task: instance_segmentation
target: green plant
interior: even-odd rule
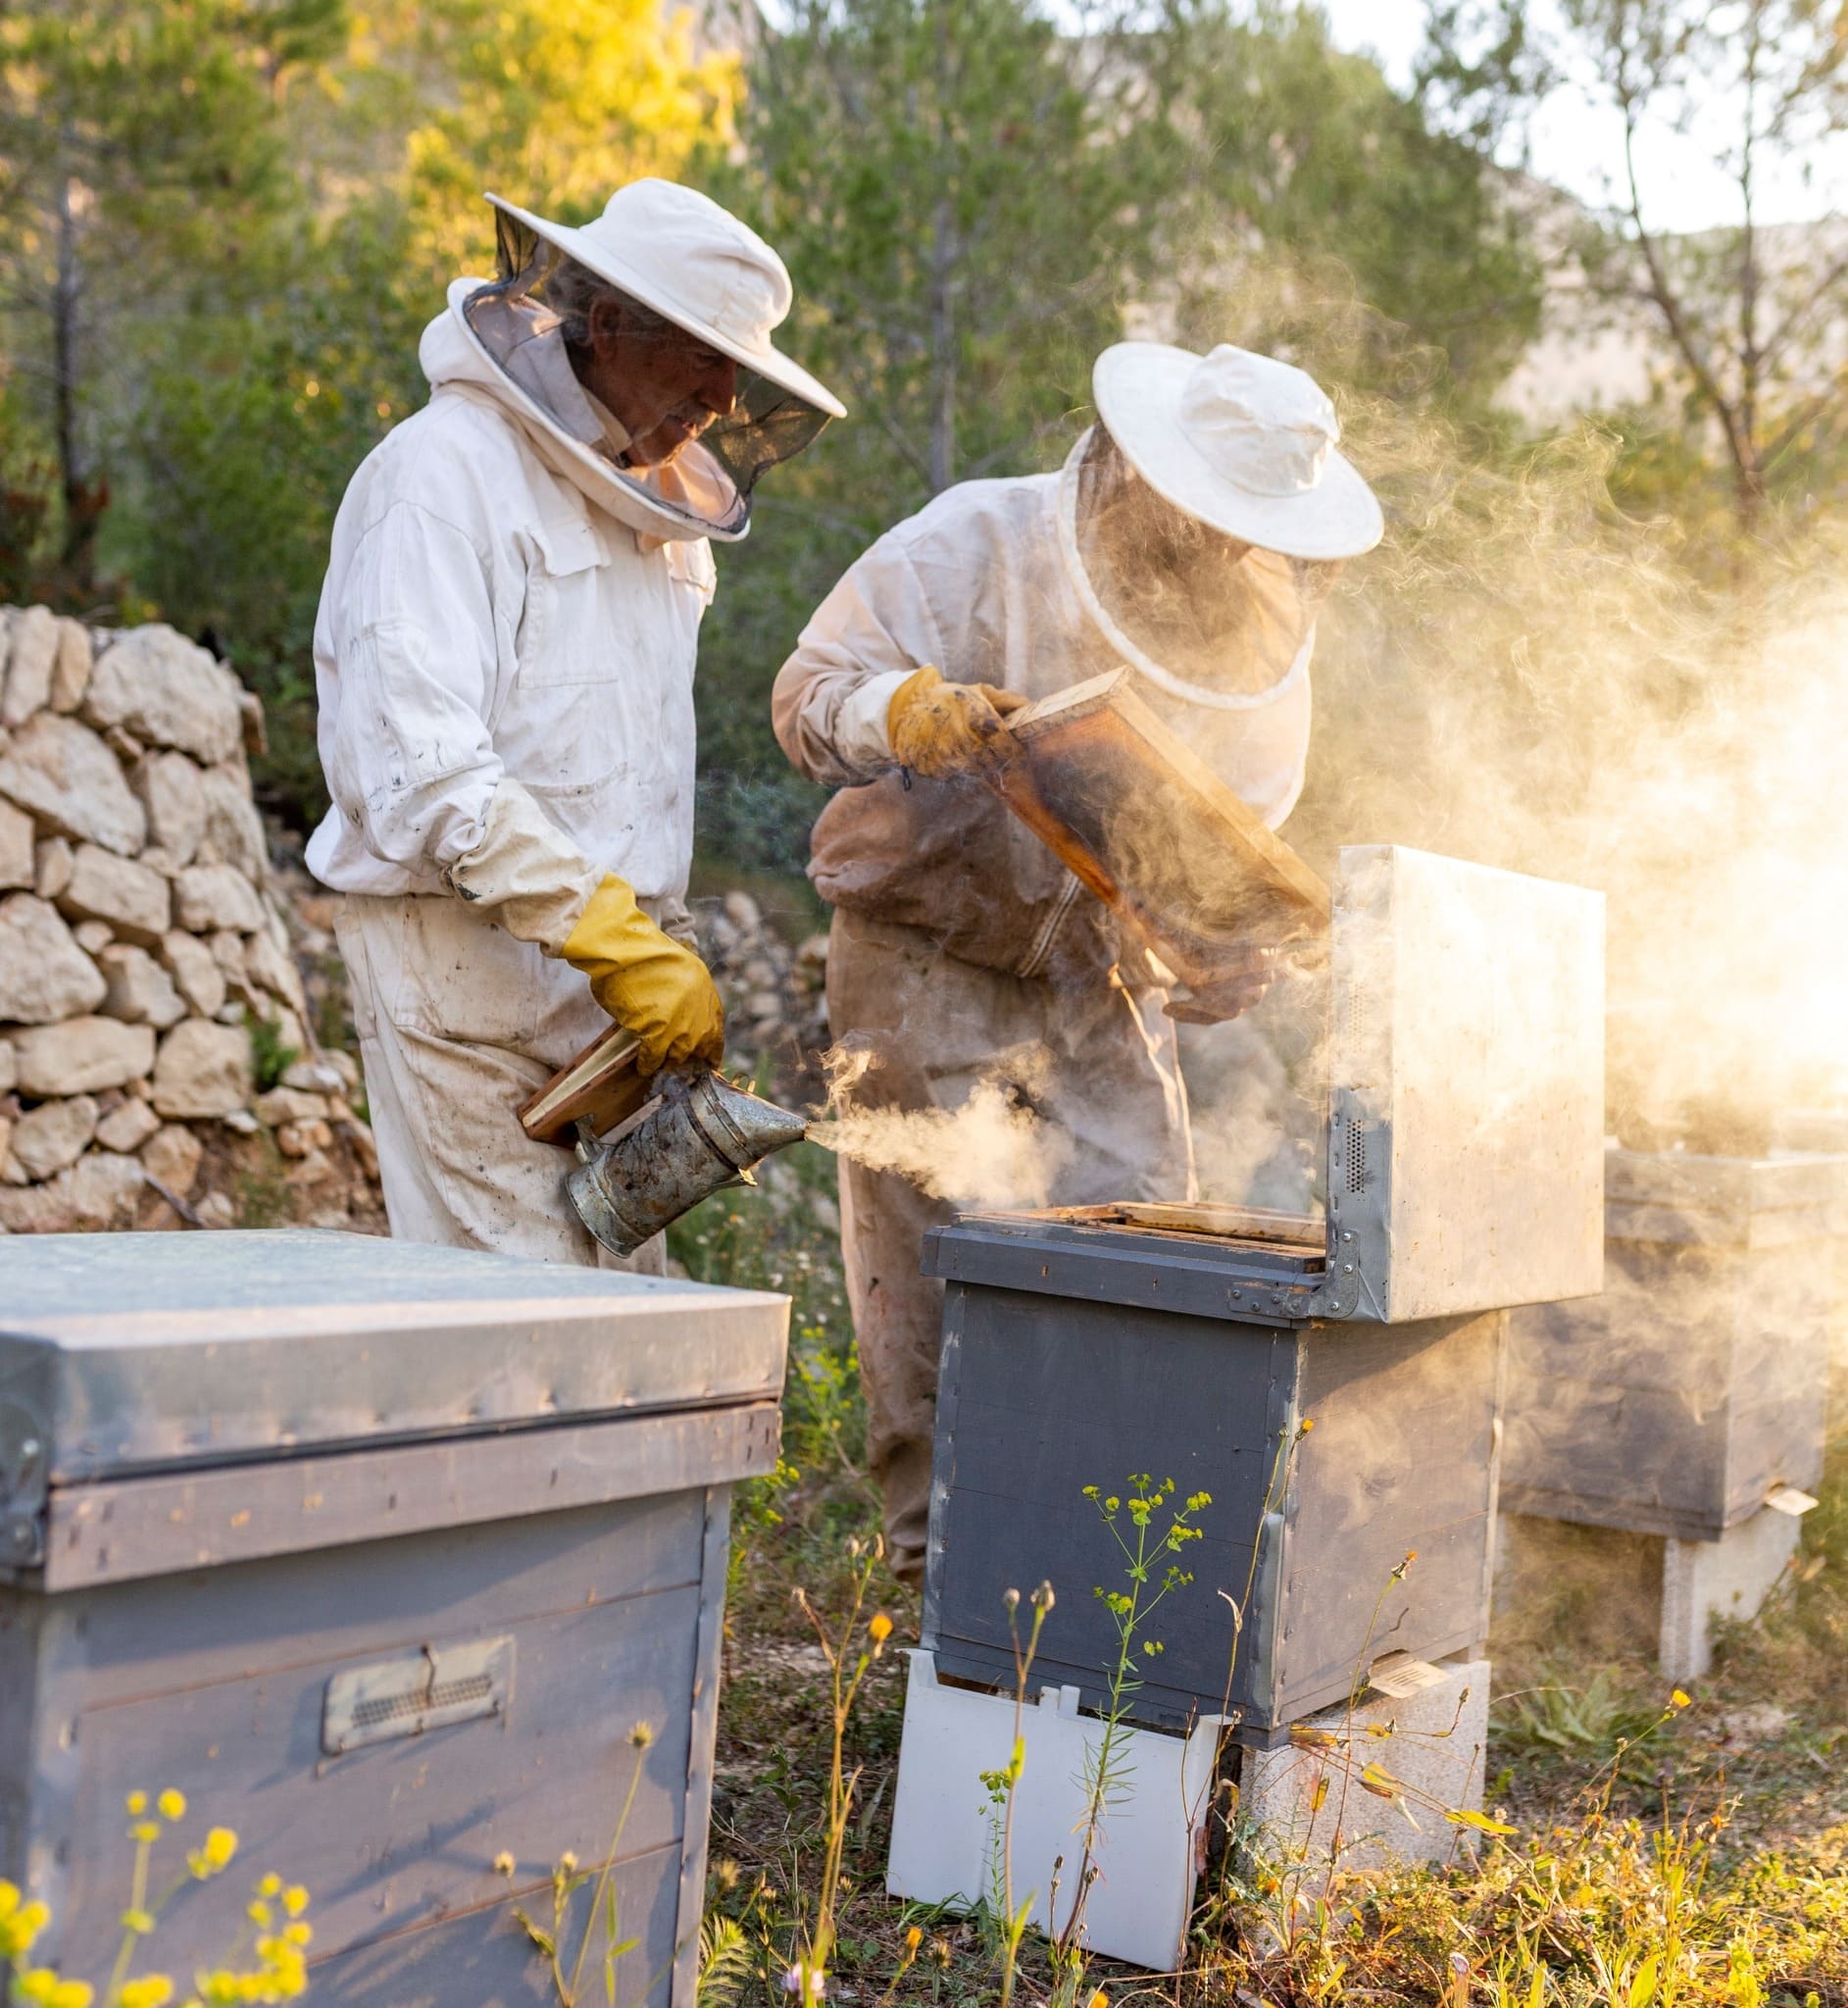
[[[1020,1592],[1012,1587],[1004,1594],[1015,1672],[1014,1732],[1008,1763],[1001,1769],[980,1774],[980,1780],[1000,1817],[996,1852],[997,1915],[1001,1977],[1001,2008],[1010,2008],[1017,1977],[1020,1949],[1031,1913],[1036,1892],[1030,1892],[1018,1907],[1014,1902],[1013,1844],[1015,1802],[1025,1760],[1024,1721],[1027,1682],[1045,1618],[1055,1605],[1052,1583],[1043,1581],[1030,1597],[1032,1616],[1027,1636],[1023,1641],[1019,1629]]]
[[[279,1084],[282,1077],[300,1056],[300,1048],[284,1042],[278,1021],[260,1018],[246,1008],[245,1024],[250,1042],[254,1076],[259,1091],[266,1092]]]
[[[861,1770],[846,1770],[844,1749],[847,1725],[868,1670],[880,1656],[893,1629],[890,1617],[876,1611],[866,1627],[866,1643],[856,1653],[854,1643],[874,1572],[883,1555],[882,1541],[876,1535],[871,1543],[854,1543],[849,1608],[837,1633],[832,1635],[804,1589],[797,1587],[794,1599],[816,1632],[828,1670],[831,1687],[831,1736],[823,1866],[813,1920],[800,1930],[785,1983],[805,2005],[825,1995],[827,1970],[835,1942],[843,1852]]]
[[[1149,1474],[1131,1474],[1124,1495],[1107,1494],[1095,1484],[1083,1488],[1124,1555],[1126,1591],[1095,1586],[1093,1595],[1104,1604],[1117,1635],[1117,1654],[1107,1671],[1102,1739],[1087,1750],[1084,1778],[1085,1805],[1078,1831],[1081,1837],[1077,1876],[1070,1910],[1062,1925],[1057,1912],[1061,1863],[1055,1863],[1050,1894],[1052,2008],[1073,2008],[1085,1971],[1083,1923],[1088,1894],[1101,1869],[1097,1853],[1106,1814],[1126,1792],[1130,1772],[1124,1760],[1128,1703],[1142,1682],[1137,1666],[1163,1653],[1163,1642],[1147,1635],[1146,1627],[1156,1609],[1174,1592],[1191,1583],[1194,1578],[1174,1559],[1162,1566],[1163,1556],[1177,1556],[1203,1536],[1193,1518],[1212,1502],[1205,1490],[1190,1494],[1180,1507],[1168,1508],[1176,1485],[1172,1478],[1156,1482]],[[1133,1533],[1126,1537],[1120,1523],[1126,1519]]]
[[[574,1853],[567,1852],[555,1863],[551,1877],[552,1916],[549,1927],[537,1924],[524,1906],[516,1905],[512,1913],[546,1961],[548,1976],[559,2008],[577,2008],[582,1999],[583,1971],[600,1923],[603,1931],[603,1947],[600,1961],[607,2004],[616,2002],[616,1966],[640,1943],[638,1936],[621,1937],[620,1894],[613,1877],[619,1849],[632,1811],[648,1749],[655,1739],[652,1726],[640,1721],[629,1730],[627,1741],[634,1753],[628,1784],[612,1837],[599,1870],[582,1870]],[[573,1928],[572,1907],[576,1892],[594,1880],[583,1919],[578,1946],[566,1975],[567,1941]],[[495,1861],[496,1871],[511,1880],[517,1870],[513,1857],[504,1851]]]
[[[179,1992],[170,1974],[133,1972],[136,1960],[171,1901],[192,1883],[214,1881],[227,1869],[238,1849],[238,1836],[227,1827],[212,1827],[185,1857],[185,1867],[157,1895],[150,1891],[156,1845],[188,1814],[185,1794],[171,1786],[153,1797],[139,1788],[126,1794],[127,1835],[135,1844],[128,1901],[122,1917],[123,1936],[101,1996],[89,1983],[63,1976],[52,1967],[26,1964],[51,1916],[44,1902],[25,1899],[17,1885],[0,1879],[0,1966],[11,1975],[10,1998],[39,2008],[166,2008]],[[308,1891],[271,1873],[259,1880],[247,1908],[247,1924],[218,1967],[197,1972],[181,2008],[224,2008],[230,2003],[277,2003],[298,1998],[307,1988],[306,1950],[312,1936]]]

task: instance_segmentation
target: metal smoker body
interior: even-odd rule
[[[580,1125],[576,1166],[567,1180],[568,1194],[579,1219],[601,1245],[620,1257],[628,1255],[710,1194],[731,1184],[752,1182],[751,1170],[766,1157],[805,1134],[805,1120],[708,1072],[666,1076],[660,1092],[606,1140],[597,1140]]]

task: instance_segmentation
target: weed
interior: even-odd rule
[[[620,1845],[633,1808],[647,1751],[655,1739],[651,1725],[637,1722],[627,1735],[634,1754],[628,1785],[608,1849],[598,1871],[581,1870],[577,1857],[568,1851],[554,1866],[551,1878],[552,1914],[549,1926],[538,1925],[524,1906],[515,1905],[513,1915],[547,1963],[548,1978],[559,2008],[577,2008],[581,2001],[584,1968],[600,1922],[603,1933],[601,1966],[606,2003],[616,2002],[616,1966],[639,1944],[639,1937],[622,1938],[619,1891],[613,1878]],[[576,1892],[590,1882],[595,1880],[583,1920],[577,1951],[566,1973],[566,1944],[573,1928],[572,1907]],[[511,1880],[517,1869],[513,1857],[505,1852],[496,1858],[496,1871]]]
[[[152,1892],[155,1848],[188,1814],[184,1794],[171,1786],[153,1797],[139,1788],[126,1794],[127,1836],[134,1844],[128,1903],[122,1917],[123,1937],[100,1998],[91,1984],[27,1962],[51,1916],[45,1903],[26,1899],[15,1884],[0,1879],[0,1968],[11,1974],[10,1999],[40,2008],[166,2008],[179,1994],[173,1977],[153,1971],[137,1975],[132,1970],[170,1902],[191,1883],[214,1881],[225,1871],[237,1853],[238,1837],[231,1829],[213,1826],[184,1857],[185,1865],[158,1895]],[[310,1893],[272,1873],[258,1881],[246,1909],[247,1924],[217,1968],[196,1972],[181,2008],[211,2008],[234,2002],[277,2003],[298,1998],[307,1988],[306,1948],[314,1934],[306,1916]]]
[[[244,1022],[250,1044],[256,1086],[264,1093],[279,1084],[282,1076],[300,1056],[300,1048],[283,1042],[278,1023],[258,1017],[246,1008]]]

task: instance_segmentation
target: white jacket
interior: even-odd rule
[[[972,481],[950,488],[875,542],[847,572],[810,621],[773,689],[773,724],[785,754],[808,778],[840,788],[815,826],[810,876],[828,902],[880,921],[924,929],[954,955],[1021,976],[1041,975],[1075,928],[1102,915],[1074,903],[1076,883],[1046,848],[976,781],[900,779],[886,733],[886,713],[894,690],[918,666],[934,663],[948,679],[1001,685],[1034,700],[1124,665],[1124,656],[1088,612],[1060,535],[1061,509],[1073,503],[1076,457],[1064,474]],[[1310,733],[1313,618],[1296,602],[1279,560],[1276,619],[1255,620],[1251,633],[1228,638],[1228,649],[1258,649],[1275,678],[1269,693],[1231,711],[1188,702],[1142,678],[1136,690],[1273,828],[1285,819],[1302,790]]]
[[[424,336],[419,357],[434,395],[368,457],[351,481],[337,516],[315,636],[320,750],[333,805],[307,847],[309,869],[335,890],[377,895],[445,891],[445,873],[484,840],[492,802],[506,779],[501,821],[524,792],[544,815],[542,875],[571,880],[578,890],[547,927],[509,926],[554,952],[586,889],[608,872],[623,877],[653,906],[675,906],[685,891],[693,835],[695,730],[692,690],[698,628],[716,580],[709,545],[699,537],[666,544],[641,535],[588,498],[595,481],[574,479],[461,323],[462,282]]]

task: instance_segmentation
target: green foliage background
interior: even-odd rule
[[[786,340],[841,390],[854,416],[765,487],[752,539],[728,552],[701,661],[703,847],[746,871],[798,870],[817,795],[788,773],[768,732],[768,686],[809,612],[867,541],[955,478],[1055,466],[1083,421],[1089,360],[1135,313],[1194,341],[1227,332],[1224,293],[1279,259],[1369,303],[1418,380],[1382,352],[1369,366],[1395,393],[1480,404],[1534,325],[1539,272],[1479,156],[1433,128],[1368,60],[1335,53],[1313,10],[1186,0],[1074,16],[1024,0],[799,0],[738,59],[634,0],[350,6],[343,0],[27,0],[0,22],[0,591],[109,619],[164,618],[223,650],[270,704],[273,747],[261,784],[271,806],[302,826],[319,810],[310,645],[330,519],[353,467],[425,394],[415,347],[449,276],[492,257],[485,185],[575,217],[630,173],[669,172],[699,180],[761,226],[792,267],[800,302]],[[1238,333],[1305,344],[1285,311]]]

